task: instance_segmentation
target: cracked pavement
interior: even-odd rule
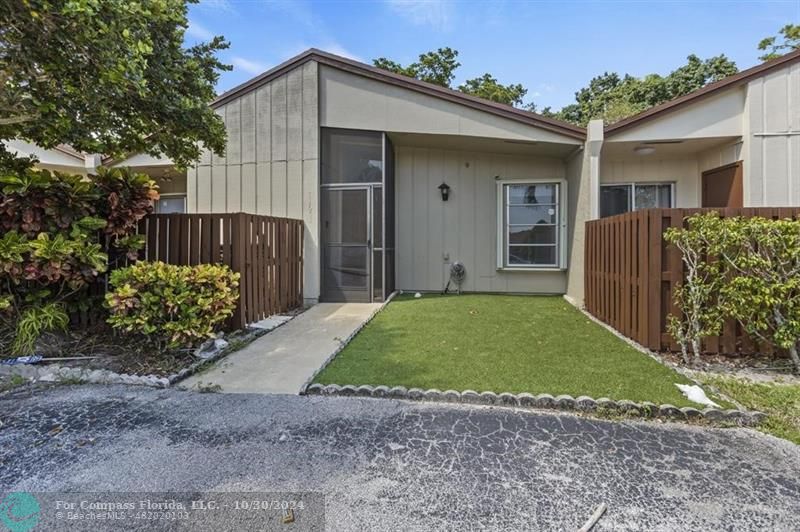
[[[747,429],[724,429],[631,421],[615,422],[548,413],[478,406],[430,404],[363,398],[212,394],[119,386],[61,386],[44,389],[21,389],[0,398],[0,491],[321,491],[324,495],[327,530],[577,530],[602,501],[609,507],[594,530],[800,530],[800,447]],[[303,529],[297,524],[275,526],[279,530]],[[155,522],[147,529],[162,530]]]

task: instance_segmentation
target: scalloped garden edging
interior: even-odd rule
[[[527,393],[513,394],[509,393],[479,392],[471,390],[462,391],[412,388],[362,385],[358,386],[314,383],[302,390],[305,395],[345,396],[402,399],[409,400],[540,409],[552,409],[587,413],[596,412],[616,413],[633,417],[696,421],[700,420],[713,423],[729,423],[745,426],[753,426],[766,419],[766,414],[757,411],[711,408],[699,409],[691,407],[678,407],[668,404],[659,405],[649,402],[638,403],[627,400],[618,401],[605,398],[596,399],[586,396],[573,397],[569,395],[553,396],[545,393],[537,395]]]

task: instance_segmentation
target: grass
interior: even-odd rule
[[[407,295],[396,298],[357,335],[315,380],[323,384],[361,384],[498,392],[567,394],[672,404],[678,406],[698,406],[687,400],[673,384],[689,382],[686,378],[638,351],[597,324],[559,297],[482,295],[472,294],[457,296],[424,295],[420,300]]]
[[[778,437],[786,439],[800,445],[800,384],[758,383],[743,379],[731,377],[713,376],[702,377],[704,383],[714,386],[722,393],[734,399],[748,408],[766,413],[768,417],[758,428],[763,431]]]

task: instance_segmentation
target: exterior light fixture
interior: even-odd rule
[[[448,201],[449,194],[450,190],[450,186],[443,182],[442,184],[437,187],[440,191],[442,199],[442,201]]]
[[[656,151],[655,147],[646,145],[641,145],[643,146],[638,146],[634,148],[634,152],[639,155],[648,155],[652,154]]]

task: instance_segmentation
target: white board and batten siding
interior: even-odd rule
[[[505,180],[546,179],[560,180],[565,178],[565,162],[559,159],[400,146],[396,148],[397,253],[396,286],[406,290],[441,291],[448,279],[449,262],[461,261],[468,271],[462,289],[466,291],[563,294],[566,290],[566,273],[562,271],[505,271],[497,269],[497,188],[495,175]],[[437,188],[444,180],[451,188],[449,200],[443,202]],[[445,262],[445,254],[449,255],[449,261]]]
[[[226,153],[222,157],[205,150],[198,165],[189,171],[187,178],[189,212],[243,212],[301,219],[305,220],[304,253],[305,267],[304,290],[306,299],[317,299],[319,295],[318,196],[319,141],[318,66],[316,62],[309,62],[219,107],[217,111],[225,122],[228,137]]]
[[[800,206],[800,63],[796,63],[749,82],[745,116],[746,137],[744,158],[745,170],[745,182],[744,201],[747,206]]]

